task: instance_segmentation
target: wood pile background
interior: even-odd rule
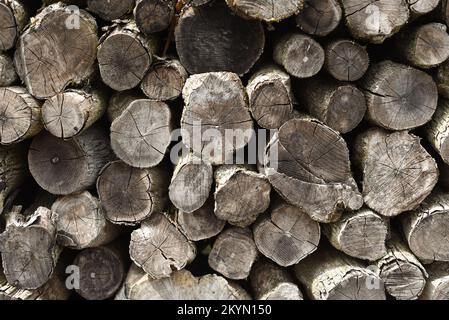
[[[449,299],[449,33],[449,0],[69,0],[0,0],[0,253],[0,299]],[[240,164],[228,164],[239,152],[254,153],[247,131],[274,131],[273,136],[256,136],[257,162]],[[198,141],[197,134],[206,134],[211,128],[220,134]],[[229,130],[240,130],[236,140],[226,138]],[[186,150],[175,164],[169,156],[181,151]]]

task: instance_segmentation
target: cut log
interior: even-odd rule
[[[137,0],[134,10],[134,15],[135,21],[140,31],[148,35],[154,33],[163,31],[168,28],[171,23],[173,19],[175,14],[176,0]]]
[[[248,107],[247,97],[240,79],[236,74],[227,72],[218,72],[190,76],[183,90],[183,96],[185,104],[181,121],[181,132],[183,143],[204,160],[216,165],[225,163],[233,155],[234,151],[245,147],[248,143],[253,134],[253,122]]]
[[[196,257],[196,250],[195,245],[188,240],[164,214],[156,213],[146,220],[142,222],[141,227],[132,232],[129,250],[130,256],[136,265],[142,268],[151,278],[158,279],[170,277],[173,271],[182,269]]]
[[[325,57],[325,53],[321,45],[312,38],[306,35],[299,33],[293,33],[289,34],[286,34],[276,41],[274,48],[274,52],[273,57],[275,62],[280,65],[283,66],[288,73],[298,78],[308,78],[317,74],[323,68]]]
[[[345,213],[340,221],[331,224],[323,225],[323,232],[327,237],[332,245],[337,249],[348,255],[359,259],[373,261],[377,260],[383,257],[387,254],[386,241],[389,235],[389,221],[375,212],[367,208],[349,213]]]
[[[13,65],[13,61],[9,56],[9,55],[2,53],[0,53],[0,86],[3,87],[11,86],[13,84],[18,80],[18,76],[15,70],[14,63]]]
[[[285,269],[281,268],[270,262],[264,261],[257,261],[253,267],[250,276],[250,281],[256,300],[303,300],[303,296],[297,285],[295,283],[290,275]]]
[[[387,245],[388,249],[387,254],[378,261],[377,260],[378,273],[380,277],[384,282],[387,293],[398,300],[415,300],[420,296],[424,289],[426,283],[427,273],[423,266],[411,252],[405,244],[404,245],[397,236],[393,236],[391,241]]]
[[[267,22],[278,22],[298,13],[303,8],[304,0],[230,0],[226,0],[227,5],[239,14],[250,19],[261,20]]]
[[[179,159],[178,163],[175,168],[169,188],[169,197],[171,201],[177,208],[185,213],[191,213],[197,210],[203,206],[209,196],[213,181],[213,166],[190,153],[189,154]]]
[[[29,18],[25,8],[21,1],[13,0],[2,0],[0,3],[0,51],[6,51],[13,48],[20,33],[27,23]]]
[[[365,74],[369,67],[370,59],[366,48],[351,40],[342,39],[330,42],[325,48],[325,68],[335,79],[342,81],[357,81]]]
[[[264,175],[249,170],[243,167],[231,165],[225,165],[218,168],[215,173],[216,188],[214,193],[215,203],[215,214],[219,219],[224,220],[235,226],[242,227],[247,227],[254,223],[259,215],[261,213],[268,209],[270,202],[271,187],[268,181]]]
[[[375,124],[390,130],[405,130],[418,127],[430,121],[436,109],[438,98],[438,92],[437,87],[431,76],[419,70],[404,65],[389,61],[383,61],[370,68],[361,86],[365,91],[365,95],[367,99],[368,112],[367,116],[369,120]]]
[[[132,11],[136,0],[111,0],[107,1],[101,0],[87,0],[87,10],[97,15],[104,20],[111,21],[122,18],[126,15]]]
[[[334,250],[321,247],[319,251],[305,259],[295,266],[295,273],[301,284],[304,286],[308,296],[314,300],[386,300],[384,282],[372,271],[362,266],[360,262]]]
[[[300,208],[315,220],[326,223],[338,220],[343,209],[356,210],[362,206],[363,200],[351,173],[348,147],[342,137],[337,132],[314,119],[303,117],[290,120],[284,124],[274,136],[267,147],[264,162],[264,168],[265,174],[274,188],[287,202]]]
[[[4,273],[9,284],[20,289],[36,289],[44,285],[50,279],[55,267],[60,253],[60,249],[56,243],[56,235],[55,214],[47,208],[39,207],[33,215],[26,217],[20,214],[21,207],[14,207],[12,211],[6,216],[7,222],[6,230],[0,236],[0,248]]]
[[[437,68],[435,79],[436,82],[438,87],[438,91],[441,96],[447,99],[449,99],[449,60],[447,60]]]
[[[106,220],[99,201],[96,197],[92,196],[87,190],[81,193],[70,195],[57,199],[52,205],[51,210],[57,213],[56,225],[57,231],[57,240],[59,244],[65,247],[78,250],[88,248],[95,247],[107,244],[113,240],[120,234],[118,228]]]
[[[173,100],[179,97],[181,93],[188,76],[187,72],[178,60],[173,59],[171,60],[164,60],[154,63],[150,70],[142,81],[141,88],[144,93],[149,99],[157,101],[164,101]]]
[[[188,7],[181,15],[175,33],[177,51],[182,64],[190,74],[218,71],[227,71],[234,72],[240,75],[247,73],[262,54],[265,40],[264,31],[261,23],[257,21],[250,21],[233,14],[223,1],[216,1],[211,4],[198,7]]]
[[[26,89],[21,87],[5,87],[0,89],[0,96],[2,97],[0,103],[0,123],[1,127],[0,134],[0,144],[10,144],[17,143],[23,140],[31,138],[37,135],[43,128],[41,121],[41,103],[28,93]]]
[[[367,109],[365,95],[354,85],[335,81],[331,78],[313,78],[304,83],[301,88],[301,101],[310,114],[324,123],[331,128],[343,134],[351,131],[357,127],[362,121]]]
[[[428,141],[430,142],[434,149],[438,152],[442,159],[446,164],[449,164],[449,126],[449,100],[441,97],[439,97],[438,107],[430,123],[426,127],[426,133]]]
[[[357,39],[377,44],[383,43],[385,39],[389,38],[401,29],[401,27],[407,23],[410,14],[407,1],[405,0],[380,0],[376,1],[368,0],[341,0],[344,12],[346,25],[353,37]]]
[[[449,1],[447,0],[441,0],[441,4],[440,8],[441,12],[441,17],[448,26],[449,22]]]
[[[305,213],[298,208],[279,201],[273,207],[270,214],[264,216],[256,222],[253,228],[254,238],[255,243],[258,249],[263,255],[272,260],[281,266],[286,267],[294,265],[316,250],[321,236],[319,223],[313,220]]]
[[[133,102],[124,110],[122,114],[113,121],[111,127],[111,143],[112,149],[117,156],[126,163],[131,166],[139,168],[144,168],[153,167],[161,163],[171,142],[172,124],[172,116],[169,106],[163,102],[153,101],[146,99],[140,99]]]
[[[48,98],[63,91],[69,85],[82,84],[88,80],[94,71],[94,64],[96,56],[98,42],[97,31],[97,25],[93,17],[85,11],[74,12],[61,2],[47,7],[36,16],[19,38],[15,56],[15,64],[19,75],[30,93],[38,99]]]
[[[157,47],[156,39],[151,37],[143,37],[139,32],[134,22],[130,22],[124,25],[119,25],[101,38],[98,50],[98,61],[101,77],[104,83],[116,91],[122,91],[131,89],[139,85],[150,67]]]
[[[59,93],[47,100],[42,107],[42,119],[46,130],[58,138],[67,139],[76,136],[86,129],[93,125],[96,121],[102,117],[106,109],[106,101],[104,96],[97,90],[89,91],[70,89],[62,93]]]
[[[301,30],[309,34],[319,36],[326,36],[336,29],[342,18],[342,10],[338,0],[305,0],[304,9],[297,15],[296,20],[297,25],[301,28]]]
[[[425,263],[429,263],[435,261],[449,261],[449,242],[448,238],[449,230],[449,194],[436,191],[431,195],[416,209],[407,214],[402,216],[402,225],[405,238],[411,250],[419,259]]]
[[[166,175],[163,169],[159,168],[138,169],[130,167],[121,161],[114,161],[105,166],[100,175],[97,182],[97,191],[107,219],[116,224],[135,225],[147,218],[154,213],[160,212],[164,209],[167,199],[166,191],[168,183]]]
[[[32,143],[28,155],[28,161],[30,172],[38,184],[45,190],[56,195],[66,195],[85,190],[95,184],[97,178],[101,169],[112,158],[112,153],[109,147],[109,140],[105,133],[98,127],[95,126],[88,129],[79,135],[70,140],[65,141],[57,138],[45,132],[37,136]]]
[[[425,300],[449,300],[449,264],[444,262],[435,262],[430,265],[426,266],[427,271],[429,276],[425,287],[420,299]]]
[[[249,105],[252,116],[257,122],[259,126],[268,129],[278,129],[284,123],[292,117],[293,107],[295,103],[295,99],[292,90],[290,76],[279,68],[273,65],[270,65],[259,70],[253,74],[248,83],[246,89],[249,99]]]
[[[378,128],[373,128],[359,135],[354,148],[355,163],[360,169],[363,175],[363,197],[367,206],[384,216],[391,217],[416,208],[432,191],[437,182],[439,173],[436,162],[420,144],[420,138],[405,131],[391,133]]]
[[[214,243],[208,258],[208,262],[210,267],[227,278],[235,280],[245,279],[249,276],[252,266],[258,256],[258,252],[254,242],[252,232],[246,228],[241,228],[231,227],[220,234]]]
[[[428,23],[430,24],[421,25],[411,30],[406,30],[399,34],[399,38],[396,44],[399,51],[406,61],[413,66],[426,69],[432,68],[438,66],[449,58],[449,36],[446,25],[439,23]]]
[[[145,99],[145,96],[141,93],[137,91],[133,90],[123,91],[115,92],[111,97],[108,104],[107,111],[107,115],[108,119],[111,123],[122,114],[125,109],[133,102],[140,99]]]
[[[440,0],[407,0],[412,17],[416,17],[421,16],[427,14],[431,12],[439,6]],[[442,0],[443,4],[446,0]]]

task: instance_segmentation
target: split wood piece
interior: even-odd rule
[[[276,129],[292,117],[293,107],[295,103],[295,99],[292,90],[290,76],[279,68],[273,65],[262,68],[254,73],[250,79],[246,88],[249,99],[249,105],[251,113],[253,117],[261,127],[268,129]]]
[[[325,52],[319,43],[309,36],[299,33],[289,33],[291,34],[286,34],[276,41],[274,48],[274,52],[273,57],[275,62],[280,65],[283,66],[288,73],[298,78],[308,78],[317,74],[323,68],[325,57]]]
[[[0,51],[6,51],[14,47],[15,43],[21,32],[27,23],[29,18],[25,8],[22,1],[12,0],[2,0],[0,3]]]
[[[417,69],[390,61],[383,61],[371,67],[361,83],[361,87],[365,92],[367,100],[368,111],[367,116],[370,121],[377,125],[389,130],[405,130],[415,128],[421,126],[430,121],[436,109],[438,98],[438,92],[437,87],[431,76]]]
[[[273,207],[270,214],[262,217],[256,223],[253,228],[255,244],[261,253],[281,266],[286,267],[296,264],[317,249],[321,236],[319,223],[313,220],[305,213],[298,208],[278,201]]]
[[[449,164],[449,131],[448,133],[449,125],[449,100],[441,97],[440,96],[437,109],[430,123],[426,127],[426,135],[428,140],[436,151],[438,152],[442,159],[446,164]]]
[[[134,22],[130,22],[126,24],[119,24],[108,33],[104,34],[100,41],[98,49],[98,61],[101,78],[106,85],[117,91],[129,90],[138,86],[147,72],[153,60],[153,55],[157,49],[157,40],[153,37],[145,37],[140,34],[138,29]]]
[[[353,130],[360,124],[364,117],[367,109],[365,94],[354,85],[335,81],[335,79],[318,77],[319,78],[313,78],[304,83],[301,88],[301,100],[309,113],[333,129],[341,133],[347,133]]]
[[[162,60],[154,63],[153,65],[142,81],[140,86],[145,95],[151,100],[162,101],[174,100],[180,96],[186,80],[187,80],[188,76],[187,72],[178,60],[174,59],[169,60]]]
[[[164,214],[156,213],[142,223],[140,228],[133,231],[131,235],[131,241],[129,249],[130,256],[133,261],[154,279],[169,278],[173,271],[182,269],[194,259],[196,255],[196,250],[195,245],[188,240]]]
[[[163,31],[169,27],[174,17],[177,1],[175,0],[137,0],[134,10],[134,17],[136,24],[141,32],[148,35],[154,33]]]
[[[133,102],[140,99],[145,99],[144,95],[136,90],[127,90],[125,91],[114,92],[111,97],[108,104],[107,111],[106,111],[108,119],[111,123],[122,114],[125,109]]]
[[[407,0],[412,17],[416,17],[421,16],[427,14],[431,12],[439,6],[440,0]],[[443,2],[446,0],[442,0]]]
[[[214,195],[215,201],[215,214],[218,218],[226,221],[235,226],[242,227],[247,227],[254,223],[259,215],[268,209],[270,202],[270,198],[271,188],[270,184],[264,175],[258,173],[239,166],[231,165],[224,165],[215,170],[215,177],[216,187]]]
[[[288,271],[268,261],[257,261],[253,267],[250,276],[250,281],[252,289],[257,300],[303,300],[303,296],[300,290],[293,280]]]
[[[213,166],[190,153],[179,159],[178,163],[175,168],[169,188],[169,197],[174,206],[185,213],[191,213],[201,208],[209,197],[213,181]]]
[[[425,267],[427,271],[429,276],[426,285],[422,294],[419,299],[426,300],[449,300],[449,264],[445,262],[435,262]]]
[[[309,298],[316,300],[386,300],[385,291],[383,282],[374,272],[369,269],[364,267],[361,263],[333,249],[322,247],[316,253],[301,261],[294,269],[296,276],[304,287]]]
[[[139,223],[153,214],[161,212],[164,208],[167,201],[167,194],[168,179],[164,170],[160,168],[139,169],[131,167],[120,161],[115,161],[106,165],[101,172],[97,182],[97,191],[107,219],[116,224],[135,225]]]
[[[20,214],[21,207],[14,207],[12,211],[6,217],[7,222],[6,229],[0,236],[0,249],[4,273],[9,284],[20,289],[36,289],[44,285],[50,278],[56,265],[61,250],[56,243],[56,235],[55,214],[47,208],[39,207],[33,215],[26,217]]]
[[[103,300],[112,297],[119,289],[126,275],[127,259],[124,252],[114,244],[111,245],[85,249],[78,254],[74,260],[73,265],[79,268],[79,287],[75,290],[82,298],[89,300]]]
[[[48,98],[63,91],[66,87],[86,83],[94,71],[98,43],[97,26],[95,19],[84,10],[74,11],[62,3],[58,3],[47,7],[39,13],[21,35],[18,42],[15,55],[15,64],[19,75],[30,93],[38,99]]]
[[[426,69],[432,68],[438,66],[449,58],[449,36],[446,25],[439,23],[431,23],[419,26],[411,30],[404,30],[404,32],[400,33],[397,43],[397,48],[406,61],[413,66]]]
[[[101,18],[108,21],[112,21],[118,19],[123,18],[124,16],[132,11],[136,0],[111,0],[107,1],[101,0],[87,0],[87,10],[97,15]]]
[[[52,211],[57,213],[56,225],[57,231],[57,240],[60,245],[78,250],[88,248],[95,247],[107,244],[116,238],[120,234],[118,227],[111,224],[105,217],[99,201],[96,197],[92,196],[88,191],[63,197],[56,200],[51,207]]]
[[[153,101],[146,99],[140,99],[133,102],[124,110],[122,114],[113,121],[111,127],[111,147],[115,154],[128,165],[139,168],[144,168],[153,167],[161,163],[166,153],[171,142],[172,126],[172,115],[169,106],[163,102]]]
[[[0,127],[0,144],[13,144],[36,136],[43,128],[41,121],[41,102],[28,93],[25,88],[13,86],[15,87],[6,87],[0,88]]]
[[[28,161],[30,172],[38,184],[45,190],[56,195],[66,195],[85,190],[95,184],[97,178],[102,167],[111,160],[112,156],[107,135],[99,127],[93,126],[72,139],[67,141],[57,138],[46,132],[39,135],[32,142],[28,155]]]
[[[342,81],[357,81],[365,74],[368,69],[370,63],[370,59],[366,48],[351,40],[343,39],[330,42],[325,48],[325,68],[335,79]]]
[[[257,260],[258,252],[254,242],[252,232],[246,228],[241,228],[231,227],[220,234],[214,243],[208,258],[208,262],[210,267],[227,278],[235,280],[245,279],[249,276],[253,263]]]
[[[388,249],[386,255],[377,262],[378,274],[383,281],[387,292],[389,294],[398,300],[413,300],[418,298],[423,291],[426,284],[427,273],[423,266],[418,260],[410,251],[408,247],[395,235],[394,235],[387,245]]]
[[[174,219],[176,224],[187,238],[192,241],[200,241],[214,237],[220,233],[224,228],[226,221],[218,219],[214,213],[214,199],[210,197],[202,207],[190,213],[187,213],[180,210],[174,210]]]
[[[332,245],[339,250],[350,256],[364,260],[374,261],[383,257],[387,254],[386,241],[389,235],[389,221],[368,208],[363,209],[349,213],[345,213],[340,221],[331,224],[323,225],[323,232],[327,237]]]
[[[367,206],[384,216],[391,217],[406,211],[413,210],[430,194],[437,182],[439,174],[436,162],[420,144],[420,138],[405,131],[391,133],[379,128],[373,128],[361,134],[357,139],[354,149],[355,162],[363,173],[363,197]]]
[[[42,107],[42,119],[46,130],[58,138],[67,139],[75,136],[91,126],[102,117],[106,109],[106,101],[104,96],[97,90],[89,91],[70,89],[62,93],[59,93],[47,100]]]
[[[402,26],[407,23],[410,15],[407,0],[380,0],[376,1],[368,0],[341,0],[343,8],[346,25],[353,37],[357,39],[370,42],[376,44],[380,44],[400,30]]]
[[[449,242],[448,238],[449,230],[449,194],[436,191],[431,195],[416,209],[405,215],[402,216],[402,225],[406,240],[411,250],[422,262],[427,263],[435,261],[449,261]]]
[[[306,33],[317,36],[326,36],[336,29],[340,23],[342,18],[342,9],[338,1],[339,0],[305,0],[304,9],[300,11],[296,18],[296,22],[299,28]]]
[[[349,155],[349,151],[345,141],[337,132],[318,121],[304,116],[287,121],[274,136],[267,147],[264,162],[264,171],[270,182],[276,190],[287,202],[300,208],[318,222],[328,223],[338,220],[343,209],[356,210],[362,206],[363,200],[351,173]]]
[[[242,75],[248,72],[262,54],[264,48],[265,38],[263,27],[259,21],[246,20],[234,14],[223,1],[216,1],[211,4],[198,7],[188,7],[182,12],[175,30],[176,47],[182,64],[190,74],[218,71],[229,71]]]
[[[185,104],[181,121],[181,132],[183,143],[204,160],[216,165],[225,163],[233,154],[235,150],[243,149],[248,143],[253,134],[253,122],[248,107],[247,97],[244,88],[240,79],[236,74],[227,72],[213,72],[190,76],[187,80],[183,90],[183,97]]]
[[[0,86],[2,87],[6,87],[10,86],[15,83],[18,79],[18,76],[15,70],[14,63],[13,65],[13,61],[8,55],[4,53],[0,53]]]
[[[298,13],[304,7],[304,0],[226,0],[227,5],[239,14],[250,19],[261,20],[267,22],[278,22]]]

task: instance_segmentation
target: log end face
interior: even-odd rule
[[[380,276],[384,282],[386,291],[392,296],[398,300],[414,300],[418,298],[423,291],[426,284],[426,278],[421,269],[417,266],[415,264],[398,261],[381,270]]]

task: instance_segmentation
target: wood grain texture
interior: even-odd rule
[[[174,17],[175,12],[176,0],[136,0],[136,4],[133,11],[134,17],[136,24],[141,32],[145,34],[150,34],[163,31],[168,28]]]
[[[0,86],[3,87],[7,87],[12,85],[18,80],[18,76],[15,70],[14,66],[13,61],[10,56],[4,53],[0,53]]]
[[[336,29],[340,23],[342,18],[342,9],[340,3],[336,0],[304,0],[304,9],[300,11],[296,18],[296,22],[299,28],[306,33],[317,36],[326,36]]]
[[[28,15],[25,7],[22,1],[12,0],[2,0],[0,3],[0,51],[6,51],[13,48],[20,33],[27,23]]]
[[[278,22],[291,16],[299,12],[303,8],[304,2],[303,0],[225,0],[228,6],[240,14],[249,18],[260,20],[267,22]]]
[[[106,1],[102,0],[87,0],[87,10],[97,15],[103,19],[110,21],[122,18],[127,14],[131,12],[135,4],[135,0],[110,0]]]

